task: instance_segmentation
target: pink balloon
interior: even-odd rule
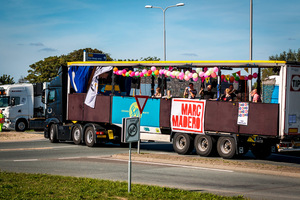
[[[145,70],[144,68],[142,71],[143,74],[146,74],[147,72],[146,68]]]
[[[216,74],[218,71],[218,67],[214,67],[213,70]]]
[[[217,77],[216,73],[214,71],[211,75],[212,79],[213,78]]]
[[[144,77],[144,73],[142,72],[138,75],[140,75],[140,77]]]
[[[192,78],[193,74],[191,73],[188,74],[189,79]]]
[[[256,73],[254,73],[253,76],[253,78],[257,78],[258,74]]]
[[[203,77],[205,73],[202,71],[199,73],[200,78],[201,77]]]
[[[248,78],[246,75],[244,78],[247,82]]]
[[[198,76],[197,78],[193,78],[193,81],[196,81],[194,82],[198,81]]]
[[[154,67],[153,65],[151,68],[151,72],[152,70],[154,72],[156,69],[155,65]]]
[[[122,74],[125,74],[127,72],[124,68],[122,71]]]
[[[139,76],[140,73],[139,72],[135,72],[135,76]]]
[[[190,78],[187,76],[185,76],[185,80],[188,81],[189,81]]]

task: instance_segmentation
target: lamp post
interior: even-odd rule
[[[250,42],[249,47],[250,45],[249,50],[249,60],[252,60],[252,52],[253,52],[252,48],[253,40],[252,42],[253,28],[253,4],[252,0],[250,0]],[[249,93],[249,101],[253,100],[252,99],[251,95],[252,85],[252,80],[249,80],[249,87],[248,85]],[[250,66],[249,73],[252,74],[252,69]]]
[[[170,6],[169,6],[164,9],[161,7],[154,6],[150,5],[146,5],[145,8],[158,8],[162,10],[163,12],[163,29],[164,35],[163,33],[164,37],[163,35],[164,55],[164,61],[166,61],[166,36],[165,21],[165,13],[168,8],[175,7],[183,6],[186,4],[182,3],[178,3],[178,4]]]

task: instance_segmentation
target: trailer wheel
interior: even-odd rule
[[[270,157],[271,151],[271,146],[269,145],[264,144],[267,146],[257,145],[252,147],[251,150],[252,154],[258,159],[264,159],[268,157],[269,155]]]
[[[218,139],[217,146],[217,150],[220,156],[226,159],[229,159],[234,157],[236,152],[236,144],[234,138],[230,137],[221,137]]]
[[[50,130],[49,139],[51,143],[57,143],[58,142],[57,137],[57,131],[58,133],[57,129],[57,125],[56,124],[52,124],[50,128]]]
[[[92,147],[95,145],[95,139],[94,128],[90,126],[91,127],[88,127],[85,131],[85,142],[87,146]]]
[[[20,132],[24,132],[27,128],[27,124],[26,120],[22,119],[20,121],[19,119],[16,123],[15,127],[16,131]]]
[[[78,145],[81,144],[82,133],[82,129],[80,125],[75,125],[72,130],[72,137],[74,144]]]
[[[176,153],[177,152],[179,154],[187,154],[191,153],[194,147],[193,144],[193,138],[188,134],[180,133],[176,133],[173,139],[173,147]]]
[[[207,135],[198,135],[195,137],[195,141],[194,144],[197,154],[201,156],[208,156],[212,155],[214,148],[215,139]]]

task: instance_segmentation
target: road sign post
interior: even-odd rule
[[[131,143],[134,142],[138,142],[140,139],[140,118],[136,117],[132,117],[128,118],[123,118],[122,121],[122,127],[121,142],[125,143],[129,143],[129,152],[128,171],[128,193],[131,192],[131,173],[132,169],[131,154]]]
[[[136,95],[135,97],[137,104],[138,107],[140,112],[140,118],[141,118],[143,110],[149,97],[148,96],[140,95]],[[140,140],[138,141],[137,150],[138,154],[140,154]]]

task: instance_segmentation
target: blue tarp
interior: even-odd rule
[[[68,71],[71,82],[72,87],[75,89],[76,93],[85,93],[87,92],[88,82],[92,71],[92,67],[90,66],[71,66]]]
[[[271,99],[271,103],[278,103],[279,91],[279,86],[275,86],[273,91]]]

